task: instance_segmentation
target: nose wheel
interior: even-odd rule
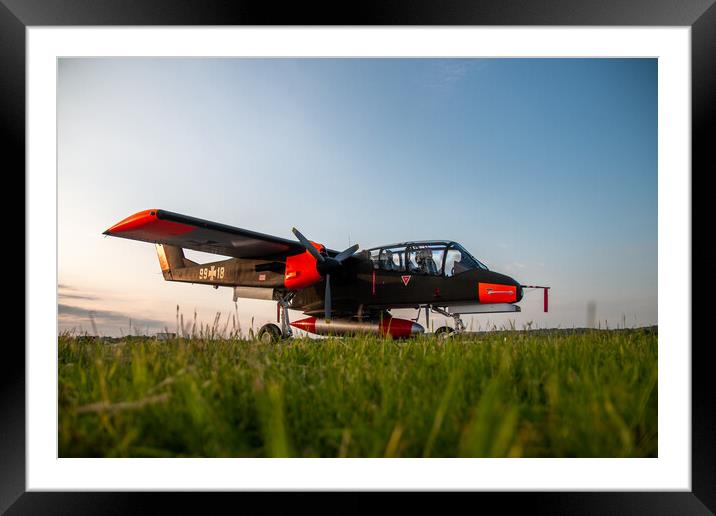
[[[445,338],[447,337],[464,333],[466,329],[464,322],[460,319],[460,314],[452,314],[436,306],[426,306],[426,322],[428,319],[429,310],[431,310],[447,317],[452,317],[455,325],[454,329],[447,326],[439,327],[434,333],[438,336]]]
[[[434,332],[435,337],[439,339],[446,339],[450,337],[454,332],[454,329],[448,326],[444,326],[437,328]]]

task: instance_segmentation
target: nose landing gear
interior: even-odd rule
[[[466,329],[464,322],[460,319],[460,314],[454,313],[450,313],[434,305],[426,305],[426,323],[429,328],[429,313],[431,310],[447,317],[452,317],[455,325],[454,329],[447,326],[440,327],[435,330],[434,334],[443,338],[450,336],[458,335],[464,333]]]
[[[437,328],[434,332],[435,337],[436,337],[440,339],[446,339],[450,337],[454,332],[453,328],[452,328],[448,326],[444,326]]]

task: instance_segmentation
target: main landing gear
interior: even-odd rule
[[[283,337],[280,329],[277,325],[272,323],[269,323],[262,326],[259,330],[257,334],[257,339],[261,342],[266,344],[273,343],[280,341]]]
[[[277,318],[281,325],[280,327],[273,323],[269,323],[262,326],[257,333],[257,339],[263,343],[273,343],[292,337],[293,333],[290,325],[288,309],[291,300],[296,293],[290,292],[278,299],[277,314]]]

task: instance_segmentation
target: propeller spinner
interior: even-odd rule
[[[326,284],[325,289],[324,309],[325,321],[330,321],[331,316],[332,302],[330,280],[330,274],[340,268],[345,260],[354,254],[359,249],[359,245],[355,244],[340,253],[334,257],[330,257],[326,255],[322,255],[304,235],[298,229],[294,228],[292,230],[299,241],[316,260],[316,269],[320,275],[325,277]]]

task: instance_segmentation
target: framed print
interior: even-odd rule
[[[26,171],[26,341],[3,360],[2,510],[19,513],[63,507],[84,511],[131,505],[135,494],[101,491],[531,491],[503,503],[538,503],[542,511],[700,513],[714,510],[713,392],[703,345],[692,345],[691,169],[704,168],[714,107],[716,9],[709,0],[675,8],[666,2],[559,5],[536,10],[529,3],[457,2],[449,9],[425,4],[365,6],[349,19],[328,7],[269,12],[237,3],[235,10],[202,2],[124,8],[117,3],[3,1],[0,11],[2,51],[2,113],[13,169]],[[145,267],[147,242],[156,246],[160,269]],[[226,306],[229,287],[236,313],[207,315],[211,307]],[[424,240],[448,232],[448,240]]]

